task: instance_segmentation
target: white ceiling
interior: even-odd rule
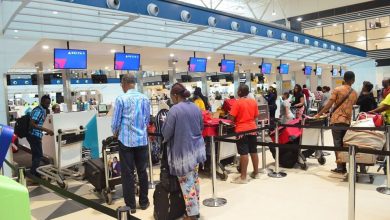
[[[221,0],[178,0],[180,1],[204,7],[211,8],[230,13],[251,18],[260,19],[260,18],[269,3],[269,6],[261,20],[268,21],[273,21],[285,18],[283,14],[285,14],[287,18],[306,14],[331,9],[371,1],[373,0]],[[271,15],[274,10],[277,15]]]

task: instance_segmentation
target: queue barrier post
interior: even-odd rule
[[[214,138],[212,135],[210,138],[211,145],[210,143],[211,150],[211,154],[212,172],[212,198],[210,198],[203,200],[203,204],[206,206],[211,207],[220,207],[226,204],[227,202],[228,201],[224,198],[218,198],[216,195],[216,188],[215,184],[216,180],[216,160],[215,162],[216,157],[215,148],[215,143]]]
[[[128,218],[129,215],[130,217],[130,207],[126,206],[122,206],[118,208],[117,211],[117,219],[120,220],[127,220]]]
[[[356,163],[355,158],[356,154],[356,150],[355,146],[350,146],[349,149],[349,191],[348,210],[348,220],[355,220],[355,198],[356,188],[355,190],[356,184]]]
[[[269,174],[270,172],[270,171],[266,166],[266,146],[262,146],[262,170],[261,168],[259,172],[265,174]],[[264,131],[265,126],[265,122],[263,119],[261,122],[261,126],[262,130],[261,132],[262,142],[265,142],[265,129]]]
[[[148,148],[149,164],[149,189],[154,189],[156,184],[154,180],[153,174],[153,170],[152,155],[151,157],[152,149],[151,142],[152,141],[148,140]]]
[[[287,176],[287,174],[279,171],[279,147],[276,146],[275,149],[275,171],[272,172],[268,174],[269,177],[276,178],[282,178]],[[275,143],[278,144],[279,144],[279,131],[278,126],[279,128],[279,122],[276,122],[275,137]]]
[[[385,187],[379,187],[375,190],[378,190],[376,191],[383,194],[390,195],[390,157],[388,156],[386,156],[386,168],[387,182]],[[390,151],[390,126],[387,126],[386,129],[386,151]]]

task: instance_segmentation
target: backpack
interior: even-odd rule
[[[24,115],[16,120],[16,122],[14,132],[19,138],[24,138],[28,136],[30,129],[30,121],[31,119],[29,115]]]

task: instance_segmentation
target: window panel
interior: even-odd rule
[[[385,16],[385,17],[376,18],[372,19],[368,19],[367,22],[367,29],[374,29],[388,27],[390,26],[390,20],[389,16]]]
[[[343,43],[343,34],[337,34],[339,35],[335,35],[325,36],[324,39],[325,39],[340,43]]]
[[[368,33],[368,40],[377,39],[386,38],[390,38],[390,27],[385,28],[373,29],[368,30],[367,35]]]
[[[363,42],[357,42],[347,43],[347,45],[355,47],[361,49],[366,50],[366,41],[361,41]]]
[[[363,20],[361,21],[352,22],[346,23],[344,25],[344,30],[347,34],[347,32],[364,31],[366,29],[365,25],[365,21]]]
[[[324,36],[329,36],[338,34],[342,34],[343,32],[342,24],[333,24],[335,25],[327,26],[323,27]]]
[[[365,31],[358,31],[360,32],[345,33],[345,42],[348,43],[355,42],[366,41]]]
[[[318,37],[322,37],[322,28],[314,28],[310,29],[306,29],[305,28],[304,33],[307,34]]]
[[[375,40],[369,40],[368,43],[368,50],[375,50],[382,49],[386,49],[390,48],[390,38],[385,38],[387,39]]]

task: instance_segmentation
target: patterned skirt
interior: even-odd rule
[[[183,176],[178,177],[178,178],[182,192],[186,207],[186,210],[187,216],[194,216],[199,215],[199,210],[200,206],[199,199],[200,190],[199,177],[198,173],[199,165],[197,165],[194,170]]]

